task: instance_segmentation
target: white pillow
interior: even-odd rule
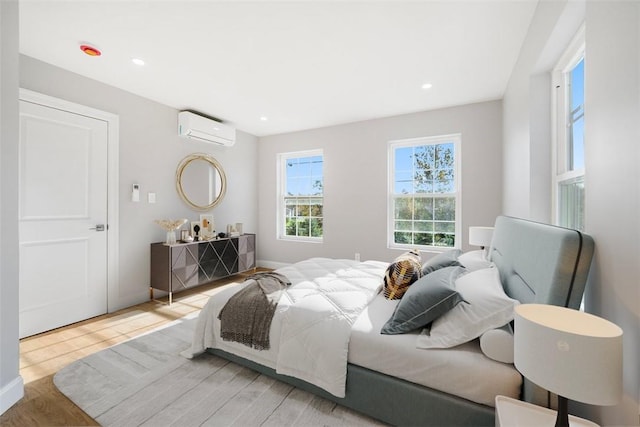
[[[421,348],[448,348],[456,346],[477,338],[485,332],[502,326],[510,322],[514,316],[514,308],[520,302],[510,298],[504,293],[497,268],[494,267],[475,271],[459,277],[455,283],[456,289],[462,296],[464,300],[432,323],[430,332],[424,329],[418,337],[416,347]]]
[[[457,261],[464,267],[469,271],[473,271],[488,268],[494,264],[492,262],[486,259],[486,255],[484,250],[477,250],[473,251],[466,252],[458,256]]]
[[[480,347],[484,355],[492,359],[503,363],[512,364],[514,363],[514,339],[512,330],[509,323],[501,328],[489,330],[480,336]]]

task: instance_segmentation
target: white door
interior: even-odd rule
[[[101,120],[20,100],[20,154],[19,207],[20,267],[19,322],[20,338],[107,313],[107,122]]]

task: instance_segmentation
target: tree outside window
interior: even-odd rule
[[[433,138],[423,138],[406,141],[395,141],[390,144],[391,165],[390,172],[390,247],[429,247],[450,248],[455,247],[458,240],[459,197],[458,182],[458,148],[460,139],[458,135]]]
[[[280,155],[281,208],[280,237],[285,238],[305,240],[321,240],[323,236],[323,156],[321,150],[298,153],[285,153]]]

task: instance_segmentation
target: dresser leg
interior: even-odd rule
[[[167,304],[167,303],[160,300],[158,300],[154,299],[154,291],[152,287],[150,287],[149,290],[150,296],[150,300],[162,304]],[[172,303],[172,292],[169,292],[168,295],[168,305],[171,305]]]

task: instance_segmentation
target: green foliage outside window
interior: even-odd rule
[[[394,205],[393,238],[395,244],[451,247],[455,246],[456,215],[455,148],[453,141],[444,143],[394,147],[395,162],[394,173],[394,188],[393,201]]]
[[[323,213],[322,198],[314,198],[286,197],[286,214],[285,235],[290,236],[315,237],[323,237]]]
[[[284,235],[293,237],[322,238],[323,234],[323,158],[320,154],[315,156],[293,157],[285,159],[285,193],[284,200],[285,206]]]

